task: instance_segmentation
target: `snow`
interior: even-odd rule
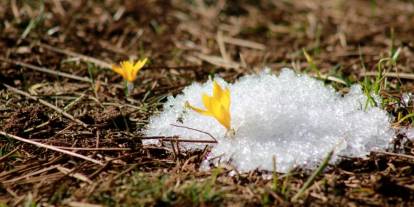
[[[391,128],[390,118],[386,112],[380,108],[374,107],[365,108],[366,98],[359,85],[352,86],[347,94],[343,96],[334,89],[320,81],[303,74],[298,74],[288,69],[283,69],[279,76],[264,72],[260,74],[246,76],[232,84],[228,84],[220,78],[214,78],[222,87],[228,87],[231,92],[231,105],[232,127],[236,132],[234,137],[230,138],[226,135],[226,129],[213,118],[201,115],[185,107],[186,100],[198,108],[204,108],[201,99],[202,92],[212,95],[212,79],[203,84],[194,83],[183,90],[182,94],[175,97],[170,96],[164,106],[164,111],[152,117],[144,132],[148,136],[178,136],[185,139],[204,140],[210,139],[205,134],[192,130],[171,126],[173,124],[190,127],[210,133],[217,139],[218,144],[212,144],[213,148],[202,165],[207,167],[209,163],[219,164],[229,162],[242,172],[258,169],[267,170],[273,170],[272,158],[276,157],[277,172],[286,172],[295,167],[301,167],[307,169],[313,169],[325,158],[329,151],[335,149],[335,153],[331,161],[332,164],[339,159],[338,155],[357,157],[363,156],[374,150],[386,148],[393,137],[394,132]],[[203,148],[205,144],[188,143],[181,145],[188,149],[196,149]],[[157,144],[157,141],[146,140],[143,144]]]

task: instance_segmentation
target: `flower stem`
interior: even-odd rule
[[[125,90],[124,88],[125,96],[128,97],[129,97],[130,94],[134,87],[134,84],[131,82],[125,81]]]

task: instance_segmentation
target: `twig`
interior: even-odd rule
[[[6,159],[10,156],[14,154],[19,148],[18,146],[17,148],[16,148],[8,153],[1,157],[0,158],[0,162],[1,162]]]
[[[37,101],[42,104],[56,111],[66,117],[79,124],[85,128],[88,128],[88,125],[80,120],[74,117],[63,110],[53,105],[46,101],[39,98],[33,96],[28,93],[18,89],[6,84],[3,84],[5,87],[11,91],[21,95],[25,96],[30,99]]]
[[[383,74],[384,77],[391,77],[396,78],[407,79],[414,80],[414,74],[406,73],[400,73],[388,72]],[[362,76],[377,76],[378,74],[378,72],[366,72],[362,74],[360,75]]]
[[[171,147],[173,152],[174,158],[174,160],[178,160],[178,156],[174,145],[175,142],[172,140],[169,142],[171,143]]]
[[[35,145],[36,146],[41,147],[55,151],[59,152],[75,157],[79,158],[95,163],[95,164],[104,165],[103,163],[97,160],[90,158],[86,156],[69,151],[53,146],[37,142],[27,139],[14,135],[6,133],[7,132],[0,131],[0,134],[7,137],[15,139],[19,141]]]
[[[100,135],[98,129],[96,132],[96,142],[95,147],[98,148],[99,148],[100,139]]]
[[[227,43],[244,47],[260,50],[265,50],[266,48],[266,46],[262,44],[250,41],[237,38],[230,37],[226,36],[223,36],[223,41]]]
[[[70,147],[54,146],[60,149],[70,150],[81,151],[129,151],[133,149],[129,148],[88,148],[74,147]]]
[[[414,156],[403,154],[389,152],[381,151],[371,151],[375,153],[380,153],[386,155],[395,156],[407,158],[412,159],[414,160]]]
[[[155,65],[150,65],[152,66],[146,66],[141,69],[166,69],[168,70],[170,69],[181,70],[179,69],[188,70],[201,68],[201,65],[193,65],[177,66],[169,66],[157,65],[159,66]]]
[[[344,81],[340,79],[333,76],[326,75],[322,74],[317,75],[313,74],[310,74],[311,77],[318,78],[323,80],[327,80],[339,83],[345,85],[346,85],[348,84]]]
[[[312,175],[308,178],[300,190],[293,196],[292,201],[292,202],[296,202],[298,198],[300,198],[304,192],[308,189],[318,175],[327,167],[330,160],[331,159],[334,152],[334,150],[333,150],[328,153],[328,154],[316,171],[314,171]]]
[[[60,0],[53,0],[54,7],[59,15],[63,16],[61,17],[65,16],[65,11],[62,5]]]
[[[12,189],[8,188],[6,188],[6,191],[11,195],[15,198],[13,199],[18,199],[19,197]]]
[[[84,93],[79,97],[75,99],[75,100],[71,102],[63,108],[63,111],[68,111],[70,109],[84,97],[87,95]],[[24,129],[24,133],[27,133],[39,128],[40,128],[49,124],[50,122],[50,120],[47,121],[42,123],[38,125],[25,130]],[[71,127],[73,125],[69,125],[69,126],[55,134],[53,137],[54,137]]]
[[[164,136],[156,136],[152,137],[138,137],[143,140],[154,139],[158,139],[162,141],[175,141],[180,142],[197,143],[212,143],[216,144],[217,142],[218,141],[208,140],[198,140],[182,139],[178,139],[178,137],[176,136],[172,136],[168,137]]]
[[[224,43],[222,31],[218,31],[216,36],[216,40],[219,47],[220,52],[222,57],[225,61],[230,62],[231,60],[226,50],[225,43]]]
[[[92,57],[81,54],[67,50],[54,47],[46,44],[40,43],[38,43],[38,46],[52,51],[70,56],[76,57],[86,62],[89,62],[94,63],[94,64],[103,68],[112,68],[112,64],[106,62]]]
[[[57,165],[56,168],[62,173],[69,176],[77,179],[81,181],[88,182],[86,183],[91,184],[92,182],[87,176],[80,173],[76,173],[74,169],[69,169],[64,167],[60,165]]]
[[[185,126],[181,126],[173,124],[171,124],[172,126],[180,128],[183,128],[199,132],[205,134],[209,136],[217,143],[217,139],[209,133],[204,131],[189,127]]]
[[[135,169],[138,165],[139,164],[133,164],[125,170],[114,176],[111,180],[116,180],[120,177],[124,175],[130,171]]]
[[[35,126],[28,129],[26,129],[22,132],[26,133],[30,132],[36,129],[38,129],[47,125],[51,122],[49,120],[47,121]]]
[[[211,64],[216,66],[221,67],[228,69],[230,68],[238,70],[240,68],[240,64],[236,62],[228,61],[227,61],[221,57],[217,56],[212,56],[199,53],[194,55],[198,58]]]
[[[92,80],[86,77],[82,77],[74,75],[67,73],[49,69],[44,67],[40,67],[26,63],[20,61],[16,61],[0,57],[0,61],[1,61],[13,64],[27,68],[37,71],[46,73],[63,77],[71,79],[85,82],[92,83]]]
[[[52,170],[56,168],[56,165],[52,165],[54,166],[50,166],[46,168],[43,168],[34,172],[31,172],[27,174],[11,179],[9,179],[1,182],[5,183],[14,183],[23,179],[25,179],[42,173]]]
[[[102,205],[94,204],[87,203],[85,202],[69,201],[66,203],[65,204],[71,207],[103,207]]]
[[[11,10],[13,14],[15,20],[19,23],[21,22],[20,13],[20,12],[17,6],[16,1],[17,0],[13,0],[10,2],[11,6]]]

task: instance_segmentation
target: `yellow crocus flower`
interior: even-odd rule
[[[134,64],[134,62],[132,61],[124,61],[120,62],[120,66],[116,65],[112,65],[112,70],[122,76],[128,83],[132,83],[135,81],[137,74],[147,62],[147,58],[143,58],[145,59],[139,60]]]
[[[213,96],[210,96],[204,93],[202,95],[202,99],[204,106],[207,109],[205,110],[191,106],[187,101],[186,106],[199,113],[203,115],[210,116],[214,118],[229,131],[231,130],[231,124],[230,105],[231,101],[230,94],[230,90],[227,88],[223,90],[215,80],[213,83]]]

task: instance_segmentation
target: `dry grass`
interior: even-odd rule
[[[166,96],[178,94],[187,85],[194,81],[203,81],[213,74],[218,74],[230,82],[243,75],[257,72],[267,65],[275,72],[285,66],[320,77],[344,93],[349,85],[367,80],[363,85],[367,88],[375,86],[375,77],[365,76],[376,74],[378,63],[387,58],[383,68],[388,74],[387,85],[382,85],[380,93],[385,101],[384,108],[395,117],[395,127],[401,129],[412,124],[412,118],[402,119],[413,112],[413,103],[402,103],[402,92],[413,92],[412,76],[414,65],[414,5],[412,1],[359,0],[309,1],[175,0],[171,1],[151,0],[129,1],[60,1],[56,0],[32,1],[4,0],[0,5],[0,131],[30,140],[32,144],[0,135],[0,206],[88,206],[215,206],[224,205],[247,206],[267,205],[272,206],[360,206],[414,206],[413,142],[401,131],[388,153],[373,152],[366,158],[347,158],[318,176],[295,202],[291,201],[312,173],[297,169],[287,174],[274,174],[268,179],[268,172],[257,171],[229,176],[232,166],[203,171],[199,170],[200,161],[209,150],[189,152],[174,148],[141,145],[141,130],[147,123],[150,116],[160,110]],[[130,58],[150,57],[150,63],[143,70],[130,97],[124,96],[121,78],[108,69],[111,63]],[[44,148],[45,144],[102,162],[103,166],[81,158]],[[400,51],[397,59],[390,61],[399,47]],[[305,48],[312,60],[307,60],[303,54]]]

